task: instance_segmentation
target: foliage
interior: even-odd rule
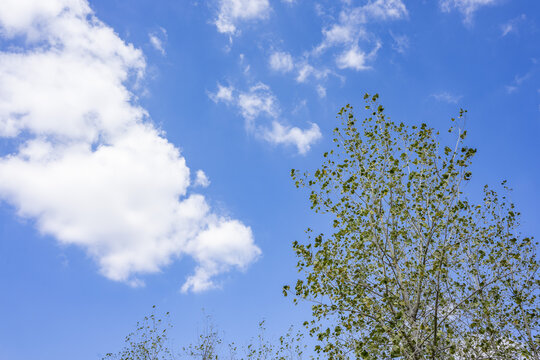
[[[181,352],[175,353],[170,344],[167,332],[171,327],[168,317],[170,313],[166,313],[165,320],[157,318],[155,314],[145,317],[143,321],[137,323],[136,330],[126,337],[124,349],[117,353],[109,353],[102,360],[168,360],[181,359],[216,360],[220,359],[235,360],[302,360],[306,347],[303,343],[303,334],[290,327],[287,333],[279,338],[279,343],[271,342],[266,336],[265,320],[259,323],[259,332],[256,338],[252,338],[248,344],[239,348],[234,342],[228,344],[225,354],[222,347],[223,341],[221,333],[216,328],[211,317],[206,315],[203,329],[196,342],[183,347]]]
[[[294,328],[291,326],[286,334],[286,335],[279,337],[279,345],[275,345],[266,338],[265,334],[266,330],[264,320],[259,323],[259,332],[256,341],[252,339],[250,344],[247,345],[245,353],[248,360],[270,360],[274,359],[281,360],[300,360],[303,358],[306,346],[303,342],[303,335],[300,331],[294,332]]]
[[[293,247],[299,258],[297,268],[305,273],[305,278],[298,280],[293,290],[286,286],[283,293],[312,301],[312,319],[304,324],[320,342],[315,349],[330,359],[360,358],[371,359],[539,359],[539,284],[536,245],[533,239],[519,235],[519,214],[508,198],[485,186],[482,201],[475,205],[461,191],[471,177],[470,165],[476,150],[465,145],[466,131],[459,126],[466,112],[462,110],[449,131],[456,141],[452,146],[442,146],[439,141],[440,134],[426,125],[409,126],[391,121],[377,101],[378,95],[372,96],[364,96],[368,115],[362,122],[355,119],[352,106],[347,105],[338,112],[343,126],[335,129],[335,149],[324,154],[324,163],[312,174],[291,170],[296,186],[309,188],[311,208],[316,212],[333,216],[333,233],[327,236],[308,230],[309,242],[302,244],[294,241]],[[503,182],[505,194],[509,190]]]
[[[210,360],[217,360],[219,347],[222,342],[222,340],[212,321],[211,317],[206,316],[206,322],[203,331],[199,336],[197,344],[191,344],[183,348],[184,352],[193,359]]]
[[[144,317],[143,321],[137,322],[136,330],[126,336],[124,349],[117,353],[108,353],[102,360],[166,360],[175,359],[168,344],[168,336],[167,331],[171,326],[168,320],[169,313],[167,312],[165,316],[165,321],[156,317],[155,312],[148,316]]]

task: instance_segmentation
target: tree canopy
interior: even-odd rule
[[[466,112],[462,109],[449,130],[453,143],[442,145],[440,139],[447,138],[425,124],[410,126],[392,121],[378,102],[378,95],[364,97],[367,116],[361,121],[356,118],[350,104],[337,113],[342,125],[334,130],[335,148],[325,153],[323,164],[312,173],[291,170],[297,188],[308,188],[311,207],[315,212],[330,214],[333,218],[331,234],[318,234],[308,228],[308,241],[293,243],[298,259],[297,267],[304,275],[293,287],[285,286],[283,292],[312,302],[312,318],[304,324],[320,340],[315,350],[331,359],[361,358],[370,359],[539,359],[538,294],[540,285],[535,241],[519,233],[519,213],[508,197],[509,189],[503,181],[501,194],[485,185],[482,201],[474,202],[462,191],[471,177],[470,164],[477,150],[465,144],[467,134],[462,125]]]

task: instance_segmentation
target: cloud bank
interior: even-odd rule
[[[20,216],[33,219],[41,232],[53,236],[62,244],[80,246],[95,260],[101,274],[112,280],[138,285],[143,284],[138,275],[158,272],[180,256],[190,256],[197,262],[196,269],[182,287],[182,291],[201,291],[217,286],[215,276],[233,269],[244,269],[259,256],[260,250],[254,243],[251,229],[239,221],[220,216],[212,211],[204,196],[190,192],[192,185],[208,186],[209,182],[202,172],[196,175],[195,183],[182,155],[149,120],[146,111],[138,105],[130,87],[144,77],[145,61],[141,51],[126,43],[111,29],[94,16],[86,0],[3,0],[0,4],[0,35],[4,41],[23,41],[26,48],[7,47],[8,51],[0,52],[0,136],[18,144],[17,148],[0,158],[0,199],[14,205]]]

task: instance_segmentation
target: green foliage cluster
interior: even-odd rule
[[[175,359],[170,349],[168,335],[168,331],[171,327],[170,321],[168,320],[169,314],[168,311],[165,315],[164,320],[158,317],[153,313],[137,323],[136,330],[127,335],[125,339],[125,346],[119,353],[109,353],[105,355],[102,360],[164,360]],[[155,306],[152,307],[155,311]]]
[[[335,129],[335,148],[324,154],[324,163],[312,174],[291,170],[296,186],[310,189],[309,201],[314,212],[333,214],[333,234],[315,234],[308,228],[309,241],[305,243],[294,242],[294,249],[299,258],[297,266],[305,275],[293,288],[285,285],[283,293],[312,301],[312,319],[305,323],[311,334],[321,340],[316,350],[330,359],[539,359],[539,281],[536,245],[532,239],[518,234],[519,214],[507,197],[486,186],[482,202],[470,202],[462,190],[471,177],[470,165],[476,150],[465,145],[466,131],[459,126],[466,112],[462,110],[449,131],[456,139],[452,145],[444,146],[439,143],[439,133],[425,124],[413,126],[393,122],[385,115],[383,106],[378,103],[378,96],[365,95],[366,119],[357,120],[349,104],[337,113],[343,125]],[[503,184],[505,194],[510,190]]]
[[[207,316],[205,326],[203,332],[199,336],[197,344],[190,344],[186,347],[183,348],[183,352],[190,358],[194,359],[211,360],[216,360],[220,357],[218,355],[219,347],[222,343],[222,340],[218,332],[213,325],[212,320],[209,316]]]
[[[271,342],[266,336],[265,320],[259,323],[259,332],[256,338],[252,339],[246,346],[238,346],[234,342],[230,343],[223,350],[223,339],[220,333],[213,324],[211,317],[207,316],[205,320],[204,328],[198,337],[197,341],[186,346],[179,351],[175,351],[169,340],[168,331],[172,327],[169,320],[169,313],[166,313],[164,319],[161,319],[154,314],[145,317],[143,321],[137,323],[136,329],[125,338],[125,346],[119,353],[107,353],[101,360],[179,360],[183,359],[214,360],[302,360],[307,347],[303,341],[304,335],[291,326],[285,335],[279,337],[278,342]]]

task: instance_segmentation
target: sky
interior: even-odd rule
[[[467,108],[468,144],[479,149],[472,167],[474,177],[464,190],[473,199],[478,199],[484,184],[496,185],[505,178],[513,189],[511,196],[522,214],[521,228],[523,235],[539,237],[540,45],[540,2],[529,0],[235,0],[181,1],[159,0],[1,0],[0,5],[0,319],[0,360],[99,359],[104,353],[120,350],[124,336],[156,305],[159,312],[171,311],[172,336],[179,345],[195,341],[207,313],[226,338],[241,344],[256,334],[258,323],[265,318],[269,337],[278,336],[309,317],[309,304],[295,305],[281,294],[282,285],[294,283],[298,275],[291,243],[305,238],[305,228],[329,229],[330,218],[310,212],[307,192],[296,189],[289,176],[291,169],[311,170],[322,162],[322,154],[332,147],[332,129],[337,126],[336,113],[345,104],[361,106],[364,93],[378,93],[391,119],[412,125],[423,123],[442,131],[450,127],[450,118]]]

